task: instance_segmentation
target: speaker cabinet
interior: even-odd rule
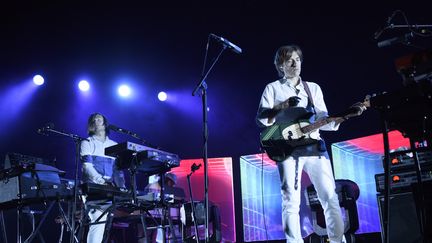
[[[388,231],[389,242],[403,242],[407,243],[422,242],[422,239],[420,231],[419,221],[417,216],[415,203],[413,195],[410,191],[406,193],[392,194],[389,198],[390,202],[389,215],[389,233]],[[377,195],[378,202],[381,226],[381,233],[383,239],[384,237],[384,230],[383,226],[384,218],[384,195]]]

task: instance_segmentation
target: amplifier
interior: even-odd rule
[[[54,199],[59,197],[64,194],[59,175],[62,172],[51,166],[39,164],[35,164],[33,171],[27,171],[15,176],[9,177],[4,177],[0,182],[0,208],[4,209],[7,208],[12,208],[21,205],[42,202],[49,199]]]
[[[389,175],[391,179],[390,188],[390,193],[399,193],[412,191],[411,188],[411,184],[416,183],[417,179],[416,171],[408,171],[404,172],[396,172]],[[385,192],[385,173],[377,174],[375,176],[376,188],[377,192],[381,192],[381,193]],[[432,168],[423,168],[422,171],[422,182],[428,181],[432,181]]]
[[[406,150],[402,151],[398,151],[390,153],[390,171],[415,170],[415,164],[413,155],[412,150]],[[417,153],[419,161],[420,167],[424,167],[432,165],[432,150],[429,148],[417,148]],[[386,161],[383,161],[383,166],[385,166],[384,162]]]
[[[410,243],[421,242],[421,232],[417,215],[416,210],[415,202],[412,193],[409,192],[405,193],[401,193],[393,194],[389,196],[389,205],[390,203],[389,214],[389,227],[388,238],[389,242],[401,242]],[[384,222],[388,220],[384,216],[384,195],[377,195],[378,205],[381,226],[381,230],[382,240],[384,237],[383,233]]]

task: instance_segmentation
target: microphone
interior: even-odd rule
[[[242,53],[242,49],[236,45],[232,43],[231,42],[224,38],[211,33],[210,32],[210,36],[216,40],[222,43],[234,52],[238,54],[240,54]]]
[[[108,129],[118,132],[124,133],[128,133],[128,132],[127,130],[111,124],[109,124],[108,127]]]
[[[380,48],[392,45],[398,43],[409,43],[409,39],[415,36],[414,35],[412,32],[411,32],[401,36],[392,38],[378,42],[377,45]]]
[[[49,129],[53,129],[54,128],[54,124],[51,122],[50,122],[46,124],[45,123],[44,127],[37,129],[37,133],[41,134],[42,135],[48,136],[48,134],[46,133]]]
[[[191,171],[194,172],[200,168],[201,166],[201,164],[197,165],[194,163],[193,164],[191,167]]]

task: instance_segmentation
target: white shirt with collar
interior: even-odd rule
[[[301,97],[297,107],[302,107],[306,108],[308,104],[308,96],[302,81],[299,82],[296,86],[292,86],[289,80],[285,79],[280,79],[275,81],[268,84],[265,88],[261,98],[259,108],[266,108],[271,109],[275,106],[285,101],[292,96],[296,96]],[[311,93],[315,111],[316,112],[315,119],[317,120],[328,116],[327,109],[324,100],[322,91],[319,85],[313,82],[305,82],[307,83]],[[324,130],[333,131],[338,129],[339,125],[332,122],[320,128],[320,130]],[[270,121],[266,118],[257,118],[258,122],[265,126],[269,126],[273,125],[274,121]]]
[[[82,141],[81,145],[81,149],[80,153],[82,157],[87,155],[105,157],[115,159],[114,157],[106,156],[105,153],[105,148],[118,144],[107,136],[106,137],[105,141],[101,141],[94,136],[90,136],[87,140]],[[111,179],[111,177],[104,176],[97,172],[92,163],[83,162],[83,171],[93,183],[104,184],[106,179],[107,180]]]

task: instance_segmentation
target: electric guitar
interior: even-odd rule
[[[319,128],[320,128],[332,122],[340,123],[348,119],[359,115],[370,106],[369,101],[369,96],[367,96],[365,100],[356,104],[339,116],[322,118],[312,123],[311,120],[313,114],[309,112],[303,107],[290,107],[283,110],[278,113],[275,118],[276,122],[272,125],[266,128],[261,132],[260,137],[261,145],[272,160],[280,160],[283,156],[279,153],[282,147],[283,147],[289,150],[299,146],[316,143],[319,139]]]

